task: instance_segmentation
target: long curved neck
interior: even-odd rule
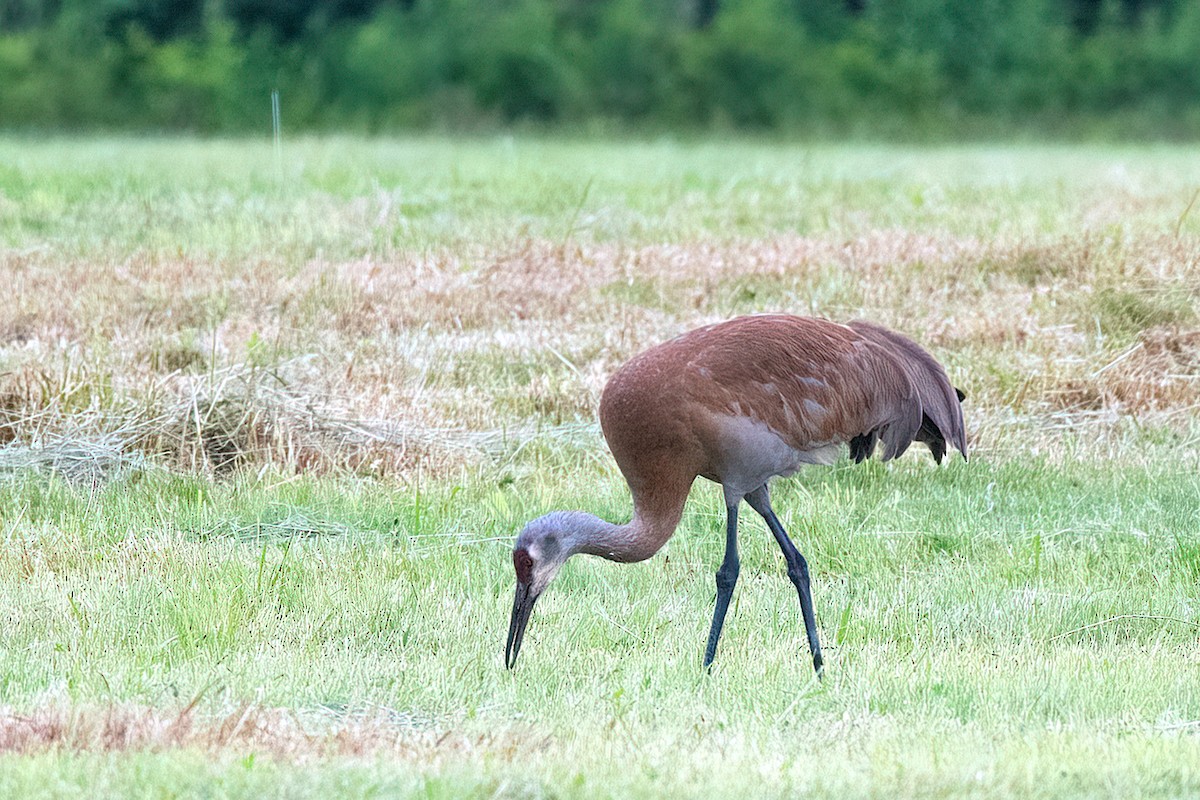
[[[689,482],[680,486],[660,487],[653,491],[634,491],[634,516],[629,522],[621,525],[610,523],[588,514],[582,514],[574,532],[574,551],[602,557],[616,562],[637,562],[649,558],[661,548],[677,529],[690,488]]]

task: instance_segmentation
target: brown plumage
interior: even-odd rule
[[[736,537],[738,507],[743,498],[764,518],[784,553],[789,575],[798,591],[816,671],[822,667],[806,564],[771,509],[767,481],[773,477],[790,475],[805,464],[830,463],[844,443],[856,462],[871,456],[880,442],[884,461],[902,454],[914,440],[925,443],[940,463],[949,443],[967,457],[960,398],[940,364],[914,342],[881,326],[859,321],[844,324],[783,314],[742,317],[694,330],[637,355],[618,370],[607,383],[599,405],[602,431],[634,498],[633,520],[616,526],[581,512],[555,512],[533,521],[519,534],[514,550],[517,587],[505,661],[513,666],[533,604],[566,559],[579,552],[622,562],[642,561],[657,552],[676,530],[693,481],[698,475],[722,484],[727,508],[726,558],[717,574],[718,597],[704,663],[711,663],[738,572]]]

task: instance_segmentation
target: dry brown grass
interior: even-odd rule
[[[31,710],[0,709],[0,753],[27,754],[46,751],[93,752],[157,751],[185,747],[217,755],[254,753],[294,762],[334,757],[381,756],[412,762],[428,763],[447,755],[459,755],[483,748],[495,754],[505,752],[503,735],[470,737],[434,726],[428,722],[386,708],[370,708],[355,712],[315,711],[301,712],[288,708],[272,708],[246,703],[219,714],[198,712],[193,704],[176,711],[134,705],[76,706],[49,705]]]
[[[1080,410],[1135,414],[1182,411],[1200,403],[1195,351],[1200,245],[1177,237],[1126,238],[1096,233],[1044,241],[995,241],[900,231],[875,231],[847,240],[789,235],[755,239],[632,246],[523,240],[493,249],[455,249],[340,262],[313,260],[297,270],[275,261],[215,263],[147,255],[106,262],[60,259],[41,251],[0,253],[20,301],[0,308],[0,441],[38,446],[57,436],[120,436],[127,446],[178,467],[214,471],[267,461],[302,469],[349,469],[380,474],[453,468],[480,458],[479,437],[497,431],[589,422],[606,376],[632,353],[689,327],[740,313],[771,310],[874,319],[906,331],[936,351],[971,396],[971,416],[986,433],[990,416]]]
[[[1169,328],[1154,328],[1140,333],[1137,342],[1086,378],[1064,380],[1060,388],[1051,392],[1052,401],[1061,407],[1097,410],[1111,408],[1134,414],[1155,411],[1171,410],[1185,412],[1197,409],[1200,394],[1200,330],[1181,330]]]

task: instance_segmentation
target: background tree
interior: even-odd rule
[[[485,3],[458,0],[0,0],[0,127],[176,129],[211,131],[261,130],[269,89],[280,88],[290,128],[389,130],[418,127],[529,124],[575,125],[595,121],[662,128],[736,127],[814,135],[852,132],[903,136],[992,135],[1001,130],[1191,137],[1200,130],[1200,12],[1196,3],[1176,0],[501,0]]]

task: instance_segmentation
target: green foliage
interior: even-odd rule
[[[1200,8],[1192,4],[1104,4],[1090,15],[1061,0],[909,0],[867,4],[857,13],[838,3],[798,3],[793,0],[723,0],[712,23],[699,28],[683,6],[658,0],[511,0],[502,3],[350,1],[185,3],[165,17],[160,3],[128,1],[41,3],[32,1],[0,7],[0,67],[0,127],[90,127],[234,132],[265,127],[268,91],[281,89],[288,128],[386,129],[605,120],[666,126],[770,129],[801,133],[865,130],[918,134],[1037,126],[1054,131],[1091,128],[1117,132],[1190,135],[1200,128]]]
[[[467,2],[456,5],[470,37],[463,45],[462,69],[465,82],[472,87],[480,107],[500,113],[507,120],[547,120],[564,117],[572,107],[575,79],[557,40],[553,10],[549,4],[535,0],[520,0],[514,3],[493,7]]]
[[[655,14],[653,6],[648,0],[614,0],[603,5],[593,30],[573,32],[566,39],[568,52],[581,67],[592,112],[606,116],[620,116],[632,120],[656,119],[670,122],[677,118],[681,110],[676,99],[680,91],[679,81],[680,33],[664,23],[661,14]]]
[[[694,117],[702,122],[715,122],[747,127],[794,127],[812,110],[813,100],[810,93],[814,88],[813,61],[796,55],[812,50],[800,25],[786,15],[779,0],[733,0],[707,30],[692,33],[686,40],[683,67],[689,97],[694,100]]]

